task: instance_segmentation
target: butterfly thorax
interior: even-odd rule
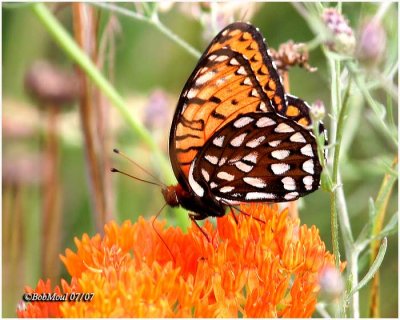
[[[185,209],[190,211],[190,216],[196,220],[201,220],[206,218],[210,216],[220,217],[224,215],[227,208],[222,204],[220,202],[216,201],[214,197],[205,195],[204,197],[200,198],[195,194],[191,192],[184,189],[181,184],[176,184],[178,185],[173,185],[162,188],[162,193],[167,204],[172,207],[182,206]]]

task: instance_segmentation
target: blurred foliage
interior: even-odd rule
[[[45,60],[73,72],[73,64],[55,44],[28,7],[8,4],[3,6],[2,14],[3,98],[3,170],[22,171],[21,175],[3,173],[3,317],[13,317],[25,283],[34,286],[42,276],[40,268],[40,252],[42,201],[41,178],[41,162],[23,172],[20,166],[19,159],[30,159],[43,153],[43,145],[46,132],[46,110],[37,108],[37,103],[27,95],[24,85],[24,77],[31,64],[38,60]],[[111,17],[116,18],[119,32],[114,33],[115,57],[106,56],[105,71],[137,117],[144,120],[149,98],[155,90],[163,90],[167,100],[166,121],[151,129],[161,149],[167,152],[169,124],[181,89],[198,61],[152,26],[123,15],[113,15],[111,11],[100,9],[99,14],[100,37]],[[357,235],[368,219],[368,197],[376,198],[384,174],[397,153],[396,146],[378,130],[373,121],[374,114],[359,93],[350,98],[350,112],[344,134],[352,137],[342,156],[341,174],[353,231]],[[60,232],[60,254],[67,248],[74,248],[74,237],[86,233],[93,235],[95,231],[87,179],[85,156],[77,104],[61,113],[59,121],[60,177],[62,192],[62,226]],[[313,32],[290,3],[259,3],[253,8],[254,16],[246,17],[246,7],[238,18],[250,21],[259,28],[272,48],[278,48],[280,44],[290,39],[307,43],[314,38]],[[128,219],[136,220],[139,215],[148,217],[157,213],[164,201],[159,189],[118,175],[112,178],[115,203],[113,215],[118,222]],[[290,92],[309,102],[322,100],[330,111],[330,82],[325,58],[319,46],[310,52],[310,64],[319,70],[313,74],[297,67],[290,70]],[[181,38],[201,52],[218,30],[207,30],[208,26],[202,24],[198,13],[188,3],[175,4],[159,14],[163,23]],[[381,268],[381,317],[397,317],[398,251],[397,234],[388,237],[388,250]],[[115,110],[110,108],[110,141],[157,176],[158,168],[147,148],[136,138]],[[329,207],[329,195],[320,190],[299,201],[301,222],[309,225],[316,224],[327,247],[331,250]],[[387,34],[387,50],[377,70],[383,70],[390,57],[397,56],[397,7],[393,4],[382,21]],[[356,31],[366,18],[375,14],[378,6],[374,3],[343,3],[343,11]],[[71,11],[69,5],[51,5],[61,23],[72,33]],[[392,99],[381,87],[371,88],[372,95],[384,105],[393,104],[393,117],[397,123],[397,99]],[[109,157],[113,165],[135,175],[143,177],[143,173],[117,157],[110,151]],[[397,184],[387,208],[387,221],[397,210]],[[368,290],[361,290],[361,316],[368,316]],[[126,8],[133,10],[140,5],[130,4]],[[160,220],[166,217],[166,210],[161,213]],[[328,115],[324,120],[329,131]]]

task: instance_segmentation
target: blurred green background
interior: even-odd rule
[[[28,5],[2,4],[3,108],[3,282],[3,317],[13,317],[25,285],[35,287],[39,279],[44,277],[41,264],[43,229],[43,181],[47,169],[43,158],[51,112],[28,94],[24,80],[29,69],[38,59],[50,62],[68,72],[74,72],[73,64],[54,42]],[[181,90],[197,62],[195,58],[151,25],[123,15],[113,15],[115,32],[110,37],[116,52],[106,50],[104,72],[124,98],[134,114],[152,133],[163,152],[167,154],[168,132],[173,112]],[[360,95],[351,97],[350,113],[345,134],[352,134],[341,168],[345,193],[353,232],[356,236],[366,223],[368,216],[368,199],[376,197],[386,169],[397,153],[397,148],[377,129],[373,120],[374,114]],[[59,201],[61,225],[56,243],[60,254],[67,248],[75,249],[73,239],[87,232],[91,237],[96,231],[87,172],[87,165],[77,102],[60,107],[57,123]],[[304,19],[290,3],[260,3],[243,5],[235,14],[260,28],[270,47],[277,49],[279,45],[291,39],[297,42],[309,42],[315,37]],[[139,215],[149,217],[157,213],[164,201],[159,189],[122,176],[112,175],[110,191],[110,215],[119,222],[128,219],[135,221]],[[147,147],[139,140],[123,118],[112,106],[108,106],[107,152],[105,156],[109,161],[105,175],[109,175],[109,167],[113,166],[143,177],[142,173],[111,152],[113,147],[118,147],[156,175],[160,174],[158,166]],[[216,30],[200,23],[209,9],[207,5],[181,3],[166,7],[159,13],[163,24],[202,53]],[[328,67],[322,50],[318,47],[310,52],[309,63],[319,71],[312,73],[300,68],[290,69],[290,85],[292,93],[311,103],[317,100],[323,100],[329,114],[330,106],[330,87]],[[388,240],[388,250],[381,268],[381,317],[398,317],[398,235],[391,235]],[[326,245],[331,251],[329,194],[320,190],[299,201],[301,222],[317,226]],[[397,7],[393,4],[382,21],[387,34],[386,51],[379,68],[384,69],[386,59],[397,54]],[[379,6],[372,3],[344,3],[343,10],[355,32],[367,18],[375,14]],[[69,5],[51,5],[59,21],[72,33],[71,9]],[[110,24],[111,12],[101,8],[99,15],[99,42]],[[361,316],[367,316],[369,289],[362,289],[361,296]],[[388,204],[387,218],[397,211],[397,185]],[[371,91],[375,98],[386,105],[388,98],[384,91],[378,88]],[[70,279],[60,261],[56,261],[60,266],[60,277]],[[227,9],[219,24],[234,15]],[[159,219],[170,217],[170,223],[174,224],[172,211],[168,216],[164,211]],[[140,10],[140,5],[129,4],[125,8]],[[397,101],[394,101],[395,116],[397,120]],[[329,131],[329,116],[324,120]],[[367,268],[361,268],[361,278]]]

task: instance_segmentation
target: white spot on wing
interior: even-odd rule
[[[251,96],[255,97],[259,97],[258,91],[254,88],[253,90],[252,88],[251,95]]]
[[[243,178],[244,182],[245,182],[250,185],[257,188],[265,188],[267,185],[263,179],[254,177],[245,177]]]
[[[237,136],[233,139],[231,140],[230,144],[235,147],[239,147],[243,143],[245,136],[246,138],[247,133],[243,133]]]
[[[276,159],[280,160],[284,159],[289,156],[290,152],[289,150],[276,150],[271,152],[271,156]]]
[[[205,158],[208,161],[212,164],[216,165],[218,162],[218,158],[215,156],[210,155],[206,155]]]
[[[235,165],[240,171],[248,173],[249,172],[253,169],[253,166],[247,164],[241,161],[239,161],[235,163]]]
[[[236,72],[237,74],[242,75],[247,75],[247,74],[244,67],[242,65]]]
[[[300,150],[303,155],[307,155],[308,156],[313,157],[314,155],[312,148],[310,144],[308,144],[306,145],[300,149]]]
[[[286,177],[281,180],[283,184],[285,189],[288,190],[296,190],[296,183],[294,179],[290,177]]]
[[[200,74],[204,74],[208,69],[208,67],[204,67],[200,69],[199,72]]]
[[[268,111],[265,103],[262,101],[259,106],[260,110],[264,111]]]
[[[259,137],[254,139],[246,143],[246,146],[251,148],[255,148],[259,146],[266,138],[265,136],[261,136]]]
[[[275,141],[270,141],[269,144],[271,147],[277,147],[281,142],[281,140],[273,140]]]
[[[305,143],[306,141],[304,137],[301,133],[298,132],[294,134],[290,137],[290,141],[295,142],[301,143]]]
[[[302,166],[303,170],[308,173],[313,174],[314,174],[314,164],[312,159],[308,159],[310,160],[305,161]]]
[[[190,99],[196,96],[198,92],[198,90],[194,88],[191,88],[187,94],[186,96]]]
[[[294,132],[294,129],[285,123],[281,122],[283,123],[281,123],[276,127],[274,131],[278,133],[285,133]]]
[[[221,55],[219,56],[214,60],[220,62],[224,61],[228,59],[228,56],[224,55]]]
[[[297,196],[298,198],[299,193],[297,192],[292,192],[288,193],[283,197],[287,200],[291,200],[296,198]]]
[[[231,65],[239,65],[239,62],[234,58],[232,58],[229,63]]]
[[[275,124],[276,122],[270,118],[268,117],[263,117],[261,118],[257,121],[256,126],[260,128],[270,126]]]
[[[205,180],[208,181],[209,181],[209,177],[210,179],[209,174],[204,168],[202,169],[201,170],[202,174]]]
[[[271,193],[257,192],[250,192],[246,194],[246,200],[256,200],[271,199],[275,199],[276,197],[275,195]]]
[[[234,180],[234,175],[232,175],[224,171],[220,171],[219,173],[218,171],[217,177],[223,180],[230,181]]]
[[[278,163],[276,164],[271,164],[271,170],[272,170],[274,174],[279,175],[284,173],[290,169],[290,166],[288,164],[282,163]]]
[[[249,154],[244,157],[243,160],[251,162],[255,164],[257,163],[258,152],[257,154],[257,152],[253,152]]]
[[[234,127],[239,128],[241,128],[245,126],[253,121],[254,121],[254,119],[250,117],[244,116],[246,117],[242,117],[234,122]]]
[[[217,187],[218,186],[215,182],[211,182],[210,184],[210,188],[213,189]]]
[[[232,192],[230,191],[234,190],[234,187],[232,186],[225,186],[221,188],[220,187],[220,192],[225,193]]]
[[[310,190],[312,189],[312,185],[314,180],[312,176],[306,176],[303,178],[303,182],[305,186],[306,190]]]
[[[251,78],[246,77],[248,78],[245,78],[245,81],[244,79],[243,84],[248,85],[252,85],[252,83],[250,79]]]
[[[196,79],[195,84],[196,86],[200,86],[206,83],[212,79],[214,77],[215,73],[214,71],[210,71],[203,74]]]
[[[189,171],[188,177],[189,183],[192,189],[198,196],[202,197],[204,194],[204,190],[197,182],[194,178],[193,176],[193,172],[196,161],[194,160],[191,165]]]
[[[224,165],[227,159],[227,157],[222,157],[219,162],[218,165],[220,166]]]
[[[213,144],[219,147],[222,147],[223,145],[224,140],[225,136],[221,136],[214,138],[213,143]]]

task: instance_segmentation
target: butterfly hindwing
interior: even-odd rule
[[[228,203],[258,201],[281,202],[294,200],[316,190],[319,186],[320,174],[322,169],[317,156],[317,148],[315,139],[311,132],[295,122],[271,111],[267,113],[249,113],[240,116],[216,132],[207,142],[197,156],[190,171],[193,176],[189,177],[189,181],[205,181],[209,187],[209,192],[219,200]],[[198,185],[192,186],[195,192]]]

